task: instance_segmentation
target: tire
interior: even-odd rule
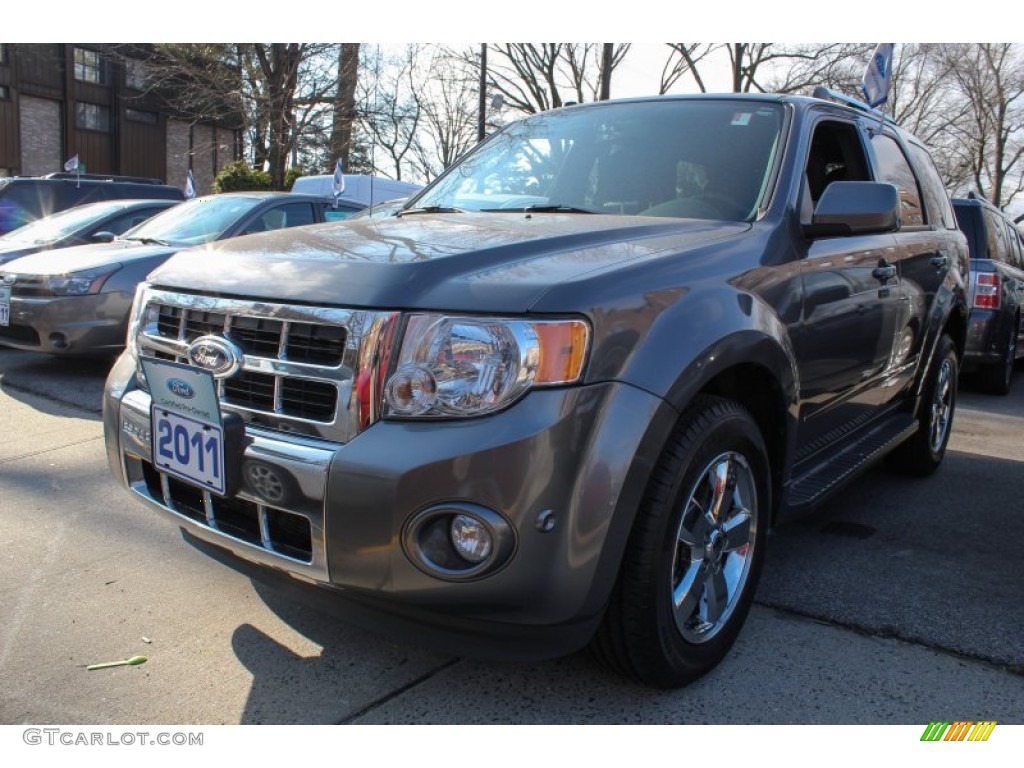
[[[959,368],[955,345],[949,335],[943,335],[940,339],[928,373],[928,378],[922,393],[918,417],[919,427],[917,432],[890,455],[890,465],[899,471],[919,476],[927,476],[936,470],[943,460],[949,440],[956,403]]]
[[[1016,361],[1016,338],[1019,322],[1015,319],[1010,330],[1007,348],[1004,353],[1002,362],[981,369],[978,373],[978,383],[985,391],[993,394],[1005,396],[1010,392]]]
[[[771,500],[768,459],[763,439],[751,415],[740,404],[717,397],[699,396],[684,413],[655,470],[652,481],[639,510],[609,605],[591,648],[600,661],[646,685],[665,689],[678,688],[696,679],[717,665],[731,648],[749,612],[761,566]]]

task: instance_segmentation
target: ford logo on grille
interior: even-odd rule
[[[237,372],[241,365],[243,358],[243,353],[237,346],[227,339],[219,336],[204,336],[198,338],[189,345],[187,351],[187,358],[190,364],[208,370],[217,378],[226,378]]]
[[[195,396],[195,392],[191,385],[180,379],[169,379],[166,383],[167,388],[176,396],[186,399],[190,399]]]

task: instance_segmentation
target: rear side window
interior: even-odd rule
[[[924,196],[928,221],[936,227],[942,226],[948,229],[955,229],[957,225],[948,196],[939,174],[929,153],[921,146],[910,142],[909,150],[919,172],[922,190]]]
[[[1009,244],[1002,217],[993,211],[986,208],[982,210],[986,222],[987,238],[986,242],[987,258],[1005,263],[1009,260]]]
[[[903,227],[921,226],[925,223],[916,178],[912,169],[898,144],[889,136],[880,134],[872,137],[872,146],[879,164],[879,180],[894,184],[898,188],[901,207],[900,217]]]

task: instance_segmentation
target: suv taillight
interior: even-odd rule
[[[993,273],[977,273],[973,304],[974,308],[991,309],[998,309],[1001,304],[1001,288],[1000,275]]]

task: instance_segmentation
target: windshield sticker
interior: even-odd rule
[[[749,124],[751,119],[751,113],[747,112],[734,113],[731,123],[733,125],[738,125],[745,126]]]

